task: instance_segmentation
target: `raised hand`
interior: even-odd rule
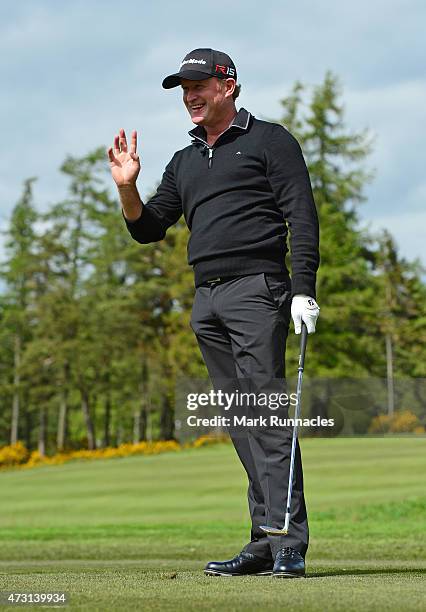
[[[117,187],[129,185],[135,185],[140,169],[140,161],[136,151],[137,149],[137,132],[132,130],[130,150],[128,150],[126,135],[124,129],[120,129],[119,134],[114,137],[114,147],[110,147],[107,152],[110,164],[111,173]]]

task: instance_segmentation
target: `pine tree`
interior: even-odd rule
[[[12,393],[12,402],[10,428],[10,443],[15,444],[20,436],[20,420],[22,409],[27,410],[26,400],[27,392],[26,381],[22,381],[21,372],[22,355],[26,344],[31,337],[31,304],[34,292],[35,255],[34,248],[36,238],[35,227],[38,217],[33,202],[33,184],[36,178],[28,178],[24,183],[22,196],[13,209],[9,226],[6,232],[6,260],[1,267],[1,277],[5,283],[6,289],[3,305],[2,319],[3,325],[10,333],[2,335],[2,339],[6,344],[5,356],[14,359],[11,365],[12,377],[11,385]]]
[[[395,378],[426,377],[426,288],[421,279],[421,275],[424,271],[419,262],[410,262],[399,256],[395,241],[389,232],[385,230],[378,236],[375,257],[375,270],[377,274],[376,280],[378,285],[378,324],[383,343],[386,360],[387,400],[387,412],[391,416],[396,408],[397,392],[395,388]]]
[[[327,376],[350,376],[370,373],[376,357],[373,344],[365,334],[365,315],[372,303],[375,290],[371,272],[371,246],[365,234],[359,227],[356,206],[364,200],[363,187],[372,176],[364,169],[364,161],[371,149],[371,139],[365,131],[351,135],[344,126],[344,110],[339,101],[340,90],[337,78],[328,72],[323,83],[314,88],[311,99],[306,103],[306,109],[302,105],[302,94],[306,89],[301,83],[297,83],[288,97],[282,103],[284,111],[281,123],[287,126],[300,141],[308,167],[320,221],[320,246],[321,262],[318,275],[317,298],[321,308],[317,334],[310,339],[309,371],[314,375]],[[291,356],[297,350],[292,335],[290,337]]]

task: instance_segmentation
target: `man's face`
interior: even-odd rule
[[[181,84],[183,92],[183,100],[193,122],[198,125],[210,126],[214,126],[216,122],[220,121],[222,118],[230,97],[229,90],[225,81],[213,77],[204,80],[194,81],[195,80],[182,79]]]

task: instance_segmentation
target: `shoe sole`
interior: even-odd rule
[[[271,576],[272,574],[272,570],[263,572],[242,574],[222,572],[213,570],[204,570],[204,574],[207,576],[216,576],[231,577],[254,576]]]
[[[293,578],[304,578],[307,576],[304,574],[298,574],[282,572],[280,573],[277,572],[272,574],[273,577],[276,578],[292,579]]]

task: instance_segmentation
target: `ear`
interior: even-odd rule
[[[229,78],[224,80],[225,84],[226,91],[225,92],[225,97],[231,97],[234,92],[236,87],[236,83],[235,79]]]

